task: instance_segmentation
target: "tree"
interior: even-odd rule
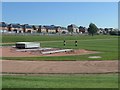
[[[36,30],[36,27],[34,25],[32,26],[33,30]]]
[[[118,30],[119,31],[116,30],[114,31],[110,31],[109,34],[112,35],[116,35],[120,36],[120,31]]]
[[[23,31],[25,34],[26,30],[26,24],[25,24],[21,27],[23,27]]]
[[[39,24],[37,32],[40,33],[41,33],[42,26],[40,25]]]
[[[93,35],[97,33],[98,29],[96,25],[92,23],[91,22],[88,29],[88,33],[93,36]]]
[[[8,24],[7,29],[8,27],[8,31],[11,31],[11,24]]]

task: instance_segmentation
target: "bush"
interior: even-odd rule
[[[109,34],[112,35],[120,35],[120,31],[110,31]]]

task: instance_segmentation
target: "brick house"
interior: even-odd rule
[[[64,33],[68,33],[68,29],[65,27],[60,27],[59,33],[66,34]]]
[[[20,24],[10,24],[6,27],[8,28],[8,32],[20,33],[24,33],[23,32],[22,28]]]
[[[57,30],[56,26],[52,25],[50,26],[42,26],[46,28],[46,33],[57,33],[58,32],[58,28]]]
[[[39,24],[37,32],[40,33],[46,33],[46,28],[44,26],[40,25]]]
[[[79,33],[79,29],[78,26],[74,25],[76,24],[70,24],[72,25],[68,25],[68,27],[67,27],[69,32],[74,33]]]
[[[22,29],[25,34],[26,33],[32,33],[34,31],[32,27],[33,26],[27,25],[29,24],[25,24],[20,26],[22,26]]]
[[[3,33],[8,31],[7,24],[4,22],[0,22],[0,32]]]

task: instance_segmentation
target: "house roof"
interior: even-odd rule
[[[74,24],[70,24],[72,25],[68,25],[68,27],[78,28],[79,27]]]
[[[47,29],[56,29],[56,26],[52,25],[50,26],[42,26],[45,27]]]
[[[32,26],[27,24],[21,25],[22,28],[26,27],[24,28],[28,28],[32,29]]]
[[[38,26],[42,29],[45,29],[45,27],[41,25]]]
[[[0,27],[7,27],[7,24],[4,22],[0,22]]]
[[[17,24],[11,24],[11,27],[16,28],[20,28],[21,26]]]
[[[32,26],[28,25],[25,25],[25,28],[30,28],[31,30]]]
[[[39,25],[31,25],[34,26],[37,28],[39,28]]]
[[[61,29],[67,30],[67,28],[65,27],[61,27]]]

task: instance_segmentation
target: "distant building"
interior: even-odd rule
[[[4,22],[0,22],[0,32],[2,33],[7,32],[8,28],[7,29],[7,24]]]
[[[61,33],[61,29],[63,29],[59,26],[55,26],[56,32],[54,33]]]
[[[74,33],[79,33],[79,28],[74,24],[70,24],[72,25],[68,25],[68,27],[67,27],[69,32]]]
[[[8,28],[8,32],[20,33],[24,33],[23,32],[22,28],[20,24],[9,24],[7,28]]]
[[[104,29],[102,28],[98,28],[97,34],[98,33],[99,34],[103,34],[104,33]]]
[[[41,25],[40,24],[37,28],[37,32],[40,33],[46,33],[46,28]]]
[[[25,25],[26,31],[28,33],[32,33],[33,31],[33,30],[32,26],[28,25]]]
[[[33,30],[32,26],[31,26],[27,24],[23,24],[25,25],[21,25],[24,33],[33,33],[34,30]]]
[[[39,26],[35,25],[29,25],[31,26],[33,30],[32,29],[32,33],[37,33]]]
[[[46,33],[57,33],[58,32],[58,28],[56,26],[53,25],[49,26],[42,26],[46,28]]]
[[[61,27],[60,33],[64,34],[67,33],[68,33],[68,29],[65,27]]]
[[[66,27],[57,26],[53,25],[43,25],[45,26],[40,25],[36,25],[22,24],[23,25],[16,23],[12,23],[8,24],[4,22],[0,22],[0,32],[3,33],[41,33],[45,34],[46,33],[57,34],[61,35],[59,34],[64,34],[68,33],[73,34],[77,34],[75,33],[81,34],[88,35],[88,30],[87,30],[88,28],[81,26],[79,27],[74,24],[68,25],[66,29]],[[106,34],[104,35],[110,34],[110,33],[115,31],[119,31],[119,29],[111,28],[98,28],[97,34]]]
[[[81,26],[79,28],[79,33],[81,33],[81,34],[86,32],[87,31],[85,27]]]
[[[113,31],[113,28],[104,28],[103,33],[104,34],[109,34],[110,31]]]
[[[55,26],[53,25],[49,26],[45,25],[46,26],[38,25],[40,26],[36,26],[37,32],[40,33],[59,33],[59,34],[63,32],[64,30],[64,32],[68,32],[67,28],[59,26]]]

